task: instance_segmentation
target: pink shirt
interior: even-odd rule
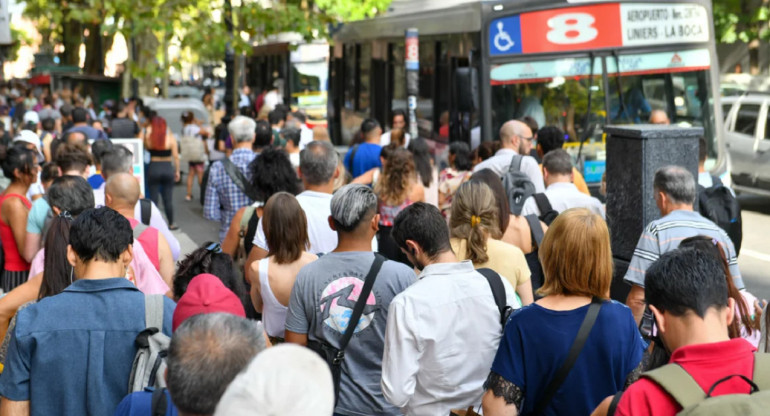
[[[141,244],[136,240],[134,240],[133,249],[134,256],[130,264],[134,271],[135,283],[138,289],[145,294],[166,294],[170,289],[153,265]],[[35,276],[44,270],[44,249],[41,249],[32,260],[30,270],[30,276]]]

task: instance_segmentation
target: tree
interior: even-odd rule
[[[759,63],[759,51],[760,41],[770,40],[770,0],[720,0],[713,3],[713,10],[716,40],[725,43],[732,43],[739,41],[747,43],[749,50],[750,73],[757,76],[760,72]]]

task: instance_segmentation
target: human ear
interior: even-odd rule
[[[77,254],[73,250],[71,245],[67,245],[67,259],[70,265],[74,268],[76,265],[77,258]]]
[[[337,231],[332,216],[329,216],[328,218],[328,222],[329,226],[333,231]]]
[[[662,312],[658,310],[655,306],[649,305],[648,305],[655,318],[657,328],[659,333],[665,333],[666,331],[666,325],[665,318]]]
[[[726,316],[725,317],[727,326],[730,326],[735,318],[735,299],[728,297]]]

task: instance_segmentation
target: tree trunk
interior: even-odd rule
[[[162,77],[162,94],[163,98],[168,98],[169,80],[169,72],[170,64],[169,51],[168,51],[170,40],[170,34],[165,30],[163,34],[162,51],[162,60],[163,58],[162,68],[163,72]]]
[[[62,27],[62,42],[64,47],[64,51],[61,56],[61,61],[63,65],[74,66],[79,66],[79,50],[82,38],[82,27],[80,22],[72,20],[66,20],[66,17]]]
[[[104,75],[104,59],[101,30],[99,23],[90,23],[85,26],[88,31],[88,36],[85,40],[85,48],[84,73],[91,75]]]
[[[134,60],[132,44],[132,39],[130,35],[129,31],[125,31],[123,35],[126,42],[127,56],[127,60],[123,63],[124,67],[124,70],[121,76],[121,96],[125,98],[133,96],[133,91],[131,91],[132,67]]]
[[[748,43],[749,57],[749,66],[751,75],[760,75],[759,53],[760,42],[757,38]]]
[[[154,96],[153,91],[155,84],[154,79],[155,73],[158,68],[158,64],[156,58],[159,42],[153,32],[148,30],[135,37],[137,52],[135,59],[136,76],[138,80],[138,92],[139,96]]]

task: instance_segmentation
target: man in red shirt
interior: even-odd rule
[[[174,262],[169,244],[163,235],[158,229],[144,225],[134,218],[134,209],[140,197],[140,188],[137,179],[128,173],[118,173],[110,176],[106,183],[105,190],[105,205],[115,210],[128,219],[134,231],[135,239],[139,241],[153,265],[170,288],[173,288]]]
[[[681,248],[665,254],[647,270],[645,278],[645,296],[656,321],[658,334],[666,350],[673,351],[670,362],[680,365],[706,393],[722,378],[732,375],[742,375],[751,380],[754,368],[754,347],[744,339],[729,339],[728,326],[734,318],[735,303],[728,295],[724,269],[720,261],[708,253],[690,248]],[[683,409],[664,389],[650,379],[643,377],[625,391],[619,401],[615,415],[639,415],[672,416]],[[711,396],[731,394],[749,394],[750,385],[738,376],[717,384]]]

